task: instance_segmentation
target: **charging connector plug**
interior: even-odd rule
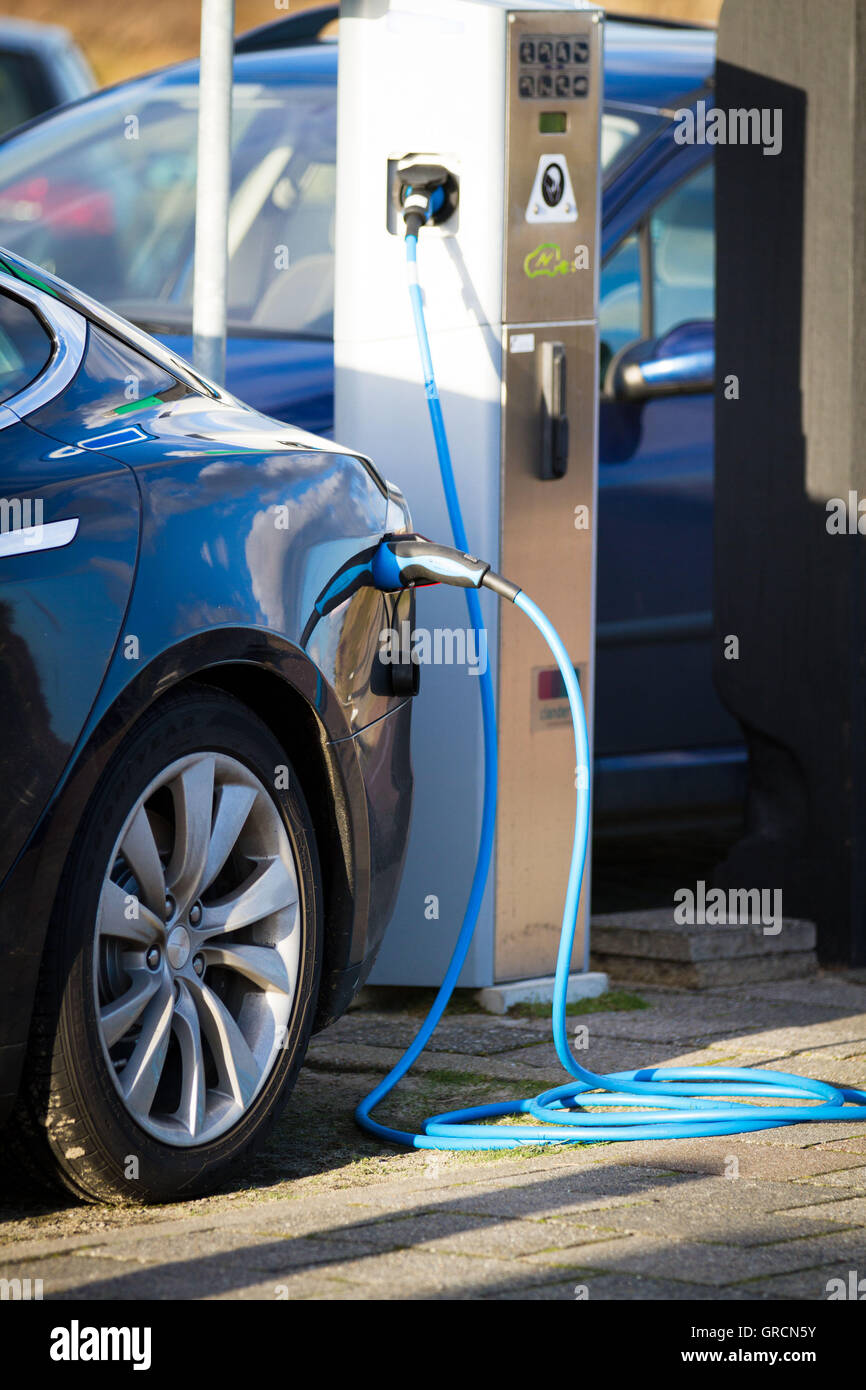
[[[436,224],[445,220],[450,216],[456,205],[456,183],[446,166],[409,161],[402,161],[397,170],[400,187],[400,203],[407,236],[416,236],[426,224]]]
[[[384,538],[371,561],[371,574],[376,587],[386,592],[441,583],[458,587],[479,589],[484,585],[512,603],[521,589],[495,573],[487,562],[453,548],[434,543],[422,536],[416,534]]]

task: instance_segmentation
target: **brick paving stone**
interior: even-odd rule
[[[803,1123],[755,1132],[749,1135],[733,1136],[736,1142],[747,1142],[762,1147],[788,1147],[812,1151],[818,1154],[827,1151],[832,1154],[832,1149],[827,1150],[827,1144],[844,1142],[851,1143],[863,1136],[863,1122],[852,1124],[850,1129],[845,1122]]]
[[[866,1052],[866,1014],[810,1024],[804,1022],[802,1026],[758,1029],[730,1036],[731,1044],[747,1047],[778,1050],[780,1054],[793,1054],[818,1048],[833,1050],[838,1057],[855,1056]]]
[[[522,1260],[498,1259],[412,1249],[386,1252],[366,1259],[347,1258],[331,1269],[331,1277],[336,1276],[356,1285],[359,1297],[414,1299],[446,1296],[450,1298],[473,1299],[485,1292],[497,1295],[515,1287],[552,1282],[557,1275],[544,1266],[534,1268]]]
[[[815,1053],[798,1053],[786,1059],[776,1068],[829,1083],[842,1089],[847,1087],[866,1091],[866,1053],[851,1058],[829,1057],[825,1051]],[[861,1130],[866,1134],[866,1108],[849,1103],[848,1118],[844,1123],[850,1125],[854,1132]]]
[[[765,1297],[780,1300],[802,1300],[827,1301],[829,1297],[828,1283],[832,1280],[843,1279],[847,1295],[850,1290],[851,1264],[844,1260],[823,1264],[789,1273],[758,1279],[740,1286],[749,1297]],[[854,1269],[859,1279],[866,1278],[866,1263],[862,1259],[858,1267]],[[864,1284],[859,1301],[866,1297],[866,1284]],[[808,1324],[808,1316],[804,1316],[803,1321]]]
[[[453,1019],[444,1018],[428,1045],[428,1051],[461,1053],[476,1056],[492,1055],[539,1041],[539,1034],[551,1029],[544,1023],[526,1026],[509,1018],[497,1019],[486,1016],[474,1021],[459,1016]],[[330,1045],[339,1044],[352,1047],[359,1043],[368,1046],[404,1050],[414,1038],[422,1022],[421,1018],[397,1018],[387,1015],[366,1016],[352,1013],[332,1025],[323,1036]]]
[[[536,1046],[508,1050],[497,1057],[455,1053],[424,1053],[414,1064],[411,1075],[418,1077],[444,1070],[463,1072],[474,1076],[481,1074],[492,1079],[501,1078],[510,1082],[525,1080],[533,1075],[534,1067],[527,1060],[527,1055],[536,1052]],[[311,1072],[321,1069],[339,1075],[355,1072],[368,1076],[370,1089],[399,1059],[401,1052],[397,1049],[388,1049],[355,1044],[351,1048],[327,1044],[327,1033],[321,1040],[314,1039],[308,1055],[307,1066]],[[549,1055],[554,1056],[553,1067],[556,1081],[567,1076],[554,1055],[551,1043]],[[532,1082],[539,1089],[548,1083],[542,1076],[539,1083]]]
[[[866,1155],[866,1132],[861,1127],[855,1134],[842,1138],[825,1140],[817,1146],[820,1150],[831,1152],[839,1150]]]
[[[737,1245],[719,1245],[638,1235],[589,1244],[581,1244],[523,1257],[525,1263],[651,1275],[657,1278],[674,1278],[716,1287],[809,1269],[823,1264],[848,1262],[853,1269],[866,1261],[866,1232],[841,1230],[836,1234],[816,1236],[747,1248]]]
[[[815,1175],[807,1175],[800,1177],[791,1176],[791,1189],[803,1188],[810,1191],[817,1187],[823,1188],[850,1189],[859,1194],[866,1191],[866,1167],[853,1167]],[[820,1145],[820,1150],[826,1150],[828,1146]]]
[[[735,999],[705,999],[702,1008],[696,1009],[692,1000],[680,998],[674,1004],[658,1010],[601,1013],[587,1018],[590,1030],[604,1036],[634,1040],[666,1043],[670,1046],[712,1035],[725,1038],[745,1034],[749,1039],[762,1043],[765,1035],[792,1031],[796,1025],[808,1029],[812,1038],[816,1015],[807,1004]],[[851,1019],[850,1011],[840,1010],[837,1018],[827,1022],[828,1027],[841,1030],[841,1036],[852,1036],[861,1042],[866,1031],[866,1015],[860,1014]],[[828,1010],[821,1011],[825,1021]]]
[[[688,1282],[655,1279],[637,1275],[602,1274],[593,1273],[589,1276],[579,1276],[561,1283],[543,1284],[496,1295],[501,1300],[586,1302],[590,1305],[602,1301],[641,1301],[677,1302],[766,1299],[769,1303],[776,1295],[755,1292],[748,1288],[733,1286],[723,1289]]]
[[[756,1247],[813,1236],[835,1234],[834,1226],[858,1229],[859,1223],[854,1218],[834,1217],[831,1212],[811,1207],[803,1211],[749,1212],[739,1209],[734,1200],[723,1212],[693,1207],[684,1211],[671,1208],[670,1204],[655,1203],[644,1206],[634,1206],[584,1215],[580,1220],[581,1234],[577,1237],[572,1223],[572,1240],[608,1237],[615,1233],[653,1235],[674,1240],[690,1240],[704,1244],[736,1245],[741,1248]],[[565,1246],[564,1223],[549,1222],[557,1227],[557,1244]]]
[[[355,1244],[305,1238],[247,1242],[233,1249],[217,1246],[184,1257],[150,1263],[140,1260],[73,1257],[67,1262],[46,1262],[44,1275],[45,1297],[84,1297],[111,1300],[156,1299],[191,1299],[219,1292],[231,1293],[263,1280],[265,1273],[275,1284],[291,1273],[329,1274],[347,1258],[354,1261],[376,1253],[371,1243],[369,1251]]]
[[[203,1295],[206,1299],[217,1301],[290,1301],[357,1301],[359,1297],[357,1284],[335,1277],[324,1277],[306,1271],[300,1274],[290,1274],[278,1280],[252,1284],[242,1289]]]
[[[818,1126],[799,1126],[792,1133],[797,1137],[784,1144],[771,1142],[768,1137],[783,1131],[763,1131],[757,1134],[738,1135],[709,1139],[657,1141],[638,1141],[628,1144],[628,1156],[622,1160],[632,1165],[643,1163],[656,1170],[665,1169],[682,1172],[715,1173],[723,1176],[731,1158],[737,1158],[740,1177],[758,1177],[775,1181],[820,1175],[842,1169],[862,1167],[859,1155],[838,1149],[830,1152],[824,1147],[807,1147],[808,1132]]]
[[[677,1201],[689,1187],[688,1174],[665,1177],[637,1169],[608,1166],[601,1171],[587,1172],[500,1189],[473,1191],[455,1195],[450,1205],[456,1210],[501,1217],[519,1217],[536,1221],[568,1215],[581,1220],[588,1213],[664,1199]]]
[[[574,1055],[580,1064],[597,1074],[609,1074],[613,1072],[663,1066],[696,1066],[716,1063],[716,1059],[709,1051],[702,1049],[683,1052],[659,1043],[636,1042],[597,1035],[590,1031],[586,1048],[574,1048]],[[506,1055],[517,1062],[525,1073],[537,1070],[541,1073],[541,1086],[545,1087],[545,1077],[549,1077],[551,1086],[568,1079],[568,1075],[561,1066],[552,1041],[524,1047]]]
[[[862,1196],[839,1198],[829,1201],[822,1201],[791,1210],[788,1214],[822,1221],[837,1222],[852,1226],[866,1227],[866,1195]]]
[[[508,1258],[536,1252],[556,1245],[573,1243],[574,1237],[570,1228],[555,1229],[542,1222],[502,1219],[459,1210],[440,1210],[373,1222],[344,1231],[333,1232],[329,1237],[340,1248],[360,1247],[377,1253],[409,1248],[421,1250]],[[600,1233],[594,1239],[605,1239]]]
[[[825,972],[816,978],[739,986],[718,991],[738,999],[749,998],[783,1004],[787,1002],[805,1004],[820,1018],[823,1006],[833,1009],[842,1009],[852,1012],[866,1013],[866,986],[854,983],[850,978],[833,972]],[[710,991],[715,996],[717,991]]]

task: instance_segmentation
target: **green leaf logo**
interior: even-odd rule
[[[551,277],[571,273],[573,269],[572,265],[563,257],[561,249],[557,244],[548,242],[540,245],[527,255],[524,261],[524,271],[528,278],[536,278],[543,275]]]

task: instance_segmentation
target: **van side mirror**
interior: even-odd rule
[[[707,393],[713,391],[715,379],[714,323],[710,321],[683,323],[658,339],[641,341],[623,349],[612,358],[605,374],[603,395],[610,400],[637,403],[679,395]]]

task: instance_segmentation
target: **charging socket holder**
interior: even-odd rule
[[[447,177],[443,186],[444,202],[426,225],[425,234],[433,233],[442,236],[454,236],[459,230],[459,198],[460,184],[459,161],[452,155],[422,152],[390,156],[387,163],[387,191],[386,223],[389,234],[403,238],[406,230],[403,218],[403,171],[410,165],[439,166],[446,171]]]

